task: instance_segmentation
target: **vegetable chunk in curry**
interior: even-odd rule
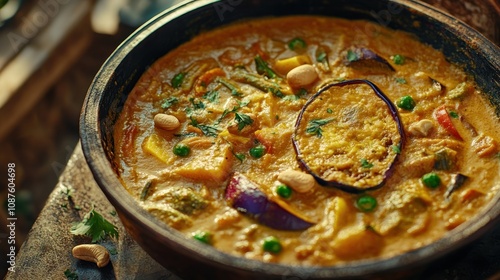
[[[499,119],[474,83],[458,66],[449,63],[441,53],[420,42],[410,34],[385,28],[369,22],[310,16],[293,16],[244,21],[199,35],[160,58],[142,76],[129,96],[115,128],[115,153],[123,184],[144,208],[160,220],[184,233],[188,237],[231,254],[261,261],[301,265],[325,266],[368,258],[385,258],[406,252],[431,243],[473,217],[487,205],[500,189]]]

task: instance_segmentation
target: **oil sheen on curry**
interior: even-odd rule
[[[268,262],[313,266],[327,266],[361,259],[390,257],[430,244],[479,213],[500,189],[499,119],[472,80],[461,68],[448,62],[443,54],[401,31],[390,30],[369,22],[306,16],[295,16],[245,21],[199,35],[159,59],[145,72],[129,95],[115,129],[116,158],[124,186],[143,208],[163,222],[184,233],[186,237],[233,255]]]

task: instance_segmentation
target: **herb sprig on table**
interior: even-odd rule
[[[81,235],[88,236],[92,238],[92,244],[103,239],[107,236],[117,238],[118,234],[117,227],[111,223],[107,220],[99,213],[93,207],[84,217],[81,222],[73,225],[71,229],[71,233],[75,235]]]

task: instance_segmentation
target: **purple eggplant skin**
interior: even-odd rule
[[[362,48],[354,48],[349,50],[349,53],[352,55],[347,58],[346,64],[349,65],[356,65],[356,64],[365,62],[374,61],[378,63],[380,65],[392,71],[395,71],[394,67],[385,59],[380,56],[373,51],[369,49],[361,47]]]
[[[309,105],[325,91],[334,86],[340,87],[348,85],[359,84],[366,84],[372,88],[376,95],[385,102],[390,111],[392,117],[396,123],[398,131],[400,135],[400,142],[398,146],[399,150],[402,151],[404,147],[404,143],[406,142],[406,137],[401,119],[400,119],[397,107],[392,102],[375,84],[367,80],[349,80],[337,83],[331,83],[324,86],[308,100],[299,113],[295,125],[295,129],[292,138],[292,142],[296,155],[298,161],[301,167],[307,172],[311,174],[320,185],[327,187],[333,187],[349,193],[363,193],[363,192],[377,189],[383,186],[385,182],[392,174],[394,170],[394,166],[398,159],[399,155],[398,153],[384,175],[384,178],[381,183],[376,185],[365,188],[360,188],[355,186],[344,184],[339,182],[326,180],[311,170],[305,161],[304,161],[296,140],[298,128],[304,113]]]
[[[279,204],[271,200],[258,188],[256,184],[251,181],[245,176],[239,173],[235,173],[229,181],[225,194],[226,201],[234,208],[238,211],[243,213],[255,219],[262,224],[277,230],[304,230],[315,224],[310,222],[309,222],[291,213],[285,209]]]
[[[449,185],[448,185],[447,189],[445,193],[445,198],[448,199],[451,195],[451,194],[462,186],[469,177],[465,175],[458,173],[454,175]]]

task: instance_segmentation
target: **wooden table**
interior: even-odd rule
[[[144,252],[131,238],[126,232],[118,217],[113,215],[113,208],[95,182],[84,158],[80,145],[78,144],[59,180],[26,240],[20,249],[17,255],[15,272],[9,272],[5,279],[64,279],[64,272],[68,270],[76,273],[82,279],[181,279],[161,266]],[[477,241],[442,260],[432,264],[422,270],[415,273],[414,279],[457,279],[461,280],[474,279],[500,279],[500,224],[490,232]],[[86,213],[93,207],[118,227],[119,239],[108,239],[102,244],[112,252],[110,265],[100,269],[93,263],[78,260],[72,257],[71,250],[76,244],[89,243],[89,239],[72,235],[70,229],[73,223],[79,222]],[[70,200],[67,194],[68,189],[72,190]]]

